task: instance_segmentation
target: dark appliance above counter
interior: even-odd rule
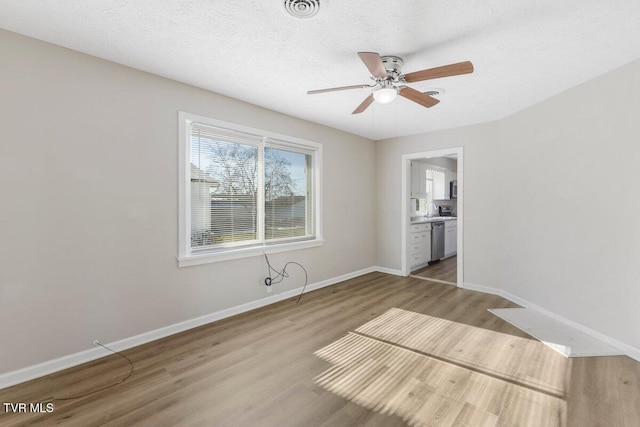
[[[439,216],[444,217],[452,216],[453,214],[453,206],[451,205],[440,205],[438,208]]]
[[[450,181],[450,199],[457,199],[457,180],[452,180],[454,181]]]

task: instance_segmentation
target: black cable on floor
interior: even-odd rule
[[[124,378],[117,382],[113,384],[82,394],[74,396],[68,397],[59,398],[53,397],[42,402],[42,403],[46,403],[58,401],[64,401],[73,400],[91,395],[98,392],[108,389],[123,383],[131,376],[134,370],[134,366],[132,361],[125,355],[106,346],[96,341],[95,340],[94,344],[98,345],[120,356],[128,361],[130,365],[130,371]]]

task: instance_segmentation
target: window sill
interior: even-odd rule
[[[323,239],[310,240],[272,245],[265,245],[247,248],[243,248],[227,250],[220,252],[213,252],[196,254],[178,257],[178,268],[187,267],[191,266],[232,260],[262,255],[264,253],[268,254],[291,251],[315,247],[322,246],[324,241]]]

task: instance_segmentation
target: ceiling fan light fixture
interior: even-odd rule
[[[376,102],[382,104],[386,104],[391,102],[397,97],[398,93],[398,89],[394,86],[390,84],[384,84],[378,89],[373,92],[373,96]]]
[[[365,111],[374,101],[383,104],[391,103],[398,95],[426,108],[430,108],[438,104],[441,100],[436,97],[444,93],[443,89],[433,89],[422,92],[404,84],[412,83],[471,73],[475,70],[471,61],[466,61],[413,72],[406,74],[402,73],[403,60],[396,56],[381,56],[375,52],[358,52],[358,55],[370,73],[370,78],[374,81],[374,85],[353,85],[308,91],[307,94],[315,94],[353,89],[372,88],[371,92],[364,100],[351,114],[359,114]]]

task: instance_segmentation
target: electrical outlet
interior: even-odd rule
[[[93,341],[94,346],[95,345],[99,345],[100,344],[98,340],[97,339]]]
[[[272,293],[272,286],[267,286],[267,293]]]

